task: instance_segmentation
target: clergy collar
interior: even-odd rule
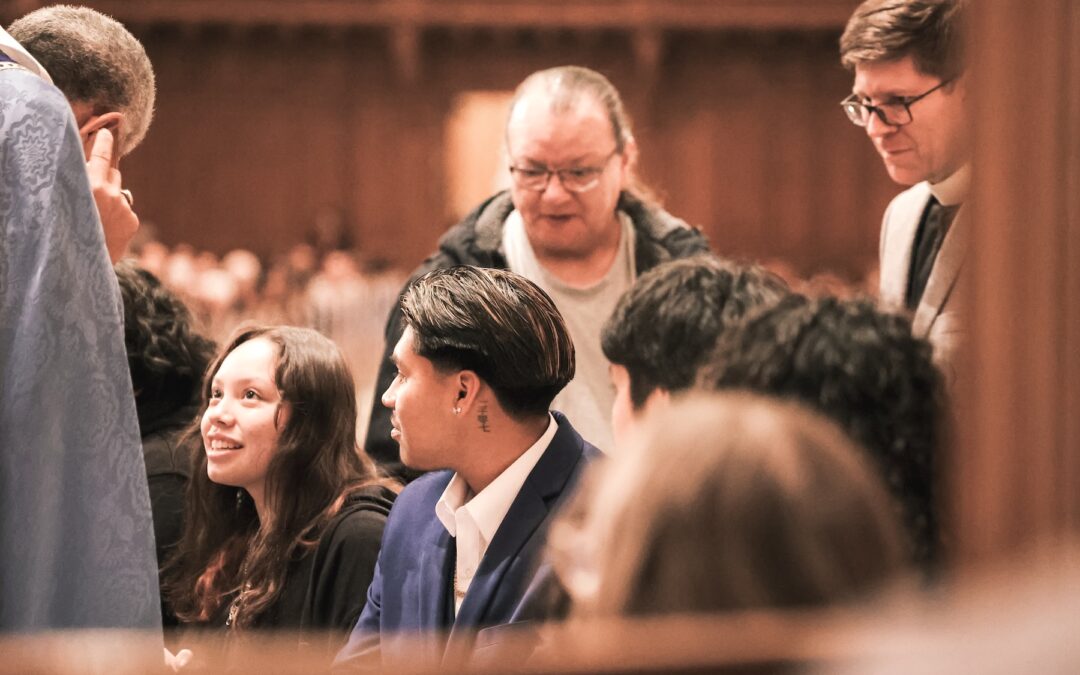
[[[954,206],[963,203],[966,199],[970,185],[971,173],[971,163],[964,165],[947,178],[935,184],[929,186],[930,190],[939,203],[945,206]]]
[[[0,26],[0,50],[11,59],[15,62],[51,84],[53,83],[48,73],[41,64]]]

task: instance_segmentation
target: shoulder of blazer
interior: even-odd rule
[[[410,531],[419,523],[435,518],[435,505],[452,477],[453,471],[443,470],[424,474],[406,486],[396,498],[388,519],[388,528],[397,529],[402,526],[406,529],[405,536],[410,536]]]

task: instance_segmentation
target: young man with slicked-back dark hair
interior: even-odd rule
[[[626,445],[646,412],[668,403],[669,396],[691,387],[719,337],[753,310],[773,304],[789,293],[785,281],[756,265],[741,265],[704,255],[663,264],[643,274],[620,300],[601,332],[601,344],[604,354],[611,363],[610,374],[616,392],[611,415],[616,450]]]
[[[367,604],[337,665],[382,668],[421,663],[439,663],[448,649],[470,651],[475,632],[528,619],[544,619],[553,578],[546,567],[537,567],[551,516],[597,449],[580,437],[563,414],[548,411],[553,400],[575,373],[575,348],[562,317],[547,294],[531,281],[509,271],[462,266],[432,271],[411,284],[400,304],[405,328],[391,355],[397,372],[381,401],[391,412],[392,433],[407,467],[430,472],[410,484],[400,495],[388,521]]]

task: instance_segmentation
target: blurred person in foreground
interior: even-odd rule
[[[577,372],[572,382],[556,397],[553,407],[567,414],[587,440],[606,451],[611,451],[610,411],[614,397],[600,343],[601,324],[638,275],[664,261],[709,251],[702,234],[648,199],[635,174],[638,150],[619,92],[602,74],[586,68],[567,66],[534,72],[520,84],[511,103],[505,134],[512,188],[488,198],[442,237],[437,251],[420,266],[413,278],[434,269],[463,264],[510,270],[533,281],[549,294],[565,320],[577,352]],[[393,471],[400,471],[399,447],[390,437],[389,413],[375,402],[365,446],[376,460]],[[389,357],[403,330],[401,311],[395,307],[387,322],[384,358],[377,381],[377,392],[389,386],[395,374]]]
[[[741,265],[708,256],[696,256],[663,264],[643,274],[620,300],[603,327],[601,343],[605,357],[611,362],[610,374],[615,390],[612,418],[615,447],[621,448],[632,440],[642,419],[651,411],[668,405],[672,396],[693,386],[700,368],[708,359],[719,337],[756,309],[774,304],[789,293],[787,286],[780,278],[755,265]]]
[[[631,443],[616,456],[594,468],[573,504],[552,526],[549,551],[560,577],[571,595],[574,618],[723,612],[740,610],[812,608],[865,601],[902,576],[905,570],[903,540],[888,495],[864,453],[836,425],[800,406],[744,393],[713,394],[693,393],[649,415]]]
[[[160,569],[180,538],[182,528],[184,497],[190,474],[189,459],[196,437],[185,437],[187,429],[199,416],[202,378],[216,351],[216,345],[197,331],[189,309],[154,276],[127,259],[114,265],[124,305],[124,327],[125,343],[134,393],[150,495],[158,564]],[[175,625],[175,617],[163,616],[166,624]]]
[[[100,134],[110,146],[109,165],[105,171],[89,171],[90,185],[105,233],[105,240],[111,260],[115,263],[124,255],[139,226],[139,219],[133,210],[134,200],[130,192],[121,188],[120,160],[141,143],[151,123],[156,92],[153,69],[142,45],[122,24],[93,9],[66,5],[52,5],[34,11],[15,21],[9,28],[10,33],[38,61],[67,99],[74,114],[86,161],[90,162],[95,140]]]
[[[327,658],[340,647],[360,613],[374,570],[383,529],[395,495],[396,484],[379,477],[370,461],[357,449],[356,402],[353,380],[340,349],[316,331],[304,327],[241,327],[211,364],[203,385],[202,444],[193,450],[183,535],[164,573],[166,597],[170,608],[182,622],[222,634],[229,643],[254,630],[289,630],[301,633],[299,645]],[[303,631],[323,631],[318,635],[303,635]]]
[[[908,318],[878,310],[871,301],[791,296],[748,319],[739,329],[722,336],[698,380],[705,389],[744,389],[801,403],[838,423],[865,451],[892,495],[897,514],[906,528],[908,557],[929,573],[933,572],[940,554],[939,509],[937,494],[939,453],[945,425],[942,377],[932,361],[931,344],[912,335]]]
[[[134,399],[124,344],[121,299],[90,185],[93,179],[108,180],[114,146],[108,136],[95,137],[88,162],[69,105],[40,63],[0,28],[0,408],[0,629],[3,633],[92,628],[148,629],[147,652],[134,643],[130,652],[160,659],[160,610],[151,513]]]
[[[955,353],[963,339],[956,286],[960,279],[967,237],[966,212],[962,207],[968,195],[971,170],[971,108],[964,56],[966,0],[866,0],[854,11],[840,40],[841,62],[854,73],[853,93],[841,103],[850,121],[864,129],[882,159],[891,179],[909,188],[892,200],[884,215],[880,240],[880,295],[885,304],[913,313],[913,332],[934,344],[935,358],[952,381]]]
[[[553,579],[548,568],[538,566],[549,521],[589,460],[600,452],[581,437],[563,414],[549,411],[553,399],[575,373],[575,349],[565,323],[551,299],[536,284],[512,272],[463,266],[432,271],[411,285],[400,304],[406,327],[392,354],[397,374],[381,400],[392,412],[393,433],[407,467],[432,472],[414,481],[401,493],[389,520],[365,609],[336,665],[379,669],[432,663],[470,653],[475,645],[488,645],[505,625],[549,618],[533,601],[542,597]]]

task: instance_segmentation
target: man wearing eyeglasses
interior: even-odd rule
[[[603,75],[586,68],[567,66],[535,72],[520,84],[512,101],[506,131],[511,188],[487,199],[443,236],[437,251],[417,270],[414,278],[433,269],[462,264],[511,270],[533,281],[552,297],[568,325],[577,353],[577,375],[554,401],[552,408],[563,411],[585,438],[605,451],[611,451],[610,413],[614,395],[599,337],[601,326],[637,275],[664,261],[708,251],[708,244],[700,232],[651,203],[634,177],[637,149],[619,93]],[[365,446],[369,454],[392,473],[409,475],[400,462],[398,444],[390,438],[391,426],[387,409],[375,402]],[[402,333],[400,310],[394,309],[386,326],[387,350],[392,349]],[[386,351],[376,390],[386,390],[395,376]]]
[[[935,359],[948,373],[960,338],[955,289],[963,259],[965,232],[961,205],[966,198],[970,176],[970,122],[963,56],[963,0],[866,0],[855,10],[840,40],[842,64],[855,74],[853,93],[840,104],[850,120],[865,129],[893,181],[910,187],[891,202],[884,216],[880,245],[880,294],[884,303],[913,312],[913,331],[934,343]]]

